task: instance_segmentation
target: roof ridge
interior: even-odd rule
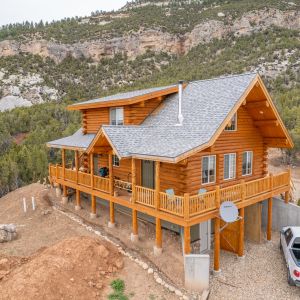
[[[218,77],[211,78],[198,80],[189,81],[188,83],[191,84],[197,84],[199,82],[211,81],[230,78],[236,77],[240,77],[250,75],[256,75],[259,73],[255,72],[246,72],[244,73],[236,74],[222,75]]]

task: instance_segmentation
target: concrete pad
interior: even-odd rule
[[[115,223],[108,222],[108,228],[115,228]]]
[[[157,256],[158,256],[162,254],[162,248],[159,248],[155,246],[153,247],[154,255]]]
[[[75,209],[77,211],[81,210],[81,206],[77,206],[76,204]]]
[[[67,204],[68,202],[68,197],[67,196],[63,196],[62,199],[62,204]]]
[[[95,219],[97,216],[98,215],[94,213],[90,213],[90,219]]]
[[[138,235],[136,235],[132,233],[131,232],[130,238],[132,242],[138,242],[139,238]]]
[[[221,273],[221,269],[217,270],[213,270],[213,275],[216,276],[220,275]]]

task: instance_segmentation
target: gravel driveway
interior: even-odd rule
[[[287,272],[283,257],[279,249],[279,232],[273,232],[272,241],[268,243],[265,239],[261,244],[257,244],[250,242],[245,242],[245,257],[239,258],[231,253],[221,251],[221,267],[222,271],[220,275],[211,277],[211,289],[210,300],[219,299],[224,299],[228,300],[235,299],[263,299],[267,300],[274,299],[278,300],[293,299],[300,299],[300,288],[289,286],[287,282]]]

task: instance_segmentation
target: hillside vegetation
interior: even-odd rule
[[[47,141],[71,134],[80,127],[80,114],[64,110],[66,105],[77,101],[94,98],[116,92],[175,83],[180,79],[192,80],[209,78],[226,74],[241,73],[247,71],[259,71],[269,89],[285,123],[294,139],[295,149],[286,152],[288,161],[294,161],[296,154],[300,149],[300,39],[299,30],[273,27],[263,30],[259,30],[249,35],[242,36],[231,34],[225,38],[215,39],[192,48],[186,55],[173,55],[169,53],[148,51],[132,60],[125,52],[95,63],[92,59],[68,57],[58,63],[49,58],[24,53],[0,58],[0,70],[6,70],[4,81],[12,74],[26,75],[31,74],[38,74],[43,78],[46,85],[57,90],[61,98],[57,103],[50,102],[25,108],[18,108],[8,112],[0,113],[0,196],[15,188],[33,181],[42,180],[47,176],[48,161],[55,162],[60,160],[60,155],[55,151],[51,151],[44,146]],[[62,42],[72,42],[85,41],[98,37],[117,36],[125,32],[138,31],[141,27],[156,28],[177,34],[181,34],[188,31],[201,21],[216,18],[217,13],[221,12],[234,18],[239,17],[245,12],[266,7],[278,8],[283,10],[294,9],[300,1],[294,1],[296,5],[289,5],[284,1],[275,0],[261,1],[183,1],[179,3],[174,1],[161,7],[157,4],[163,1],[137,1],[124,7],[122,11],[106,13],[93,13],[91,17],[74,19],[39,25],[28,24],[6,26],[0,32],[0,39],[31,40],[35,35],[49,40],[53,39]],[[139,6],[148,2],[152,5]],[[123,18],[113,18],[122,14]],[[103,25],[103,21],[110,22]]]

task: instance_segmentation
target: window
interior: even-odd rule
[[[242,165],[242,175],[244,176],[253,174],[252,173],[253,155],[253,152],[251,151],[245,151],[247,152],[243,152]]]
[[[236,154],[234,153],[230,153],[232,154],[225,154],[224,157],[224,180],[232,179],[236,177]]]
[[[216,156],[214,155],[210,156],[204,156],[202,159],[202,184],[205,184],[214,183],[216,179]]]
[[[236,131],[237,129],[237,113],[235,113],[233,117],[232,117],[230,121],[225,128],[225,131]]]
[[[120,161],[117,155],[112,155],[113,166],[118,167],[120,166]]]
[[[120,108],[111,108],[110,111],[110,125],[123,125],[124,123],[123,113],[123,109],[122,107]]]

